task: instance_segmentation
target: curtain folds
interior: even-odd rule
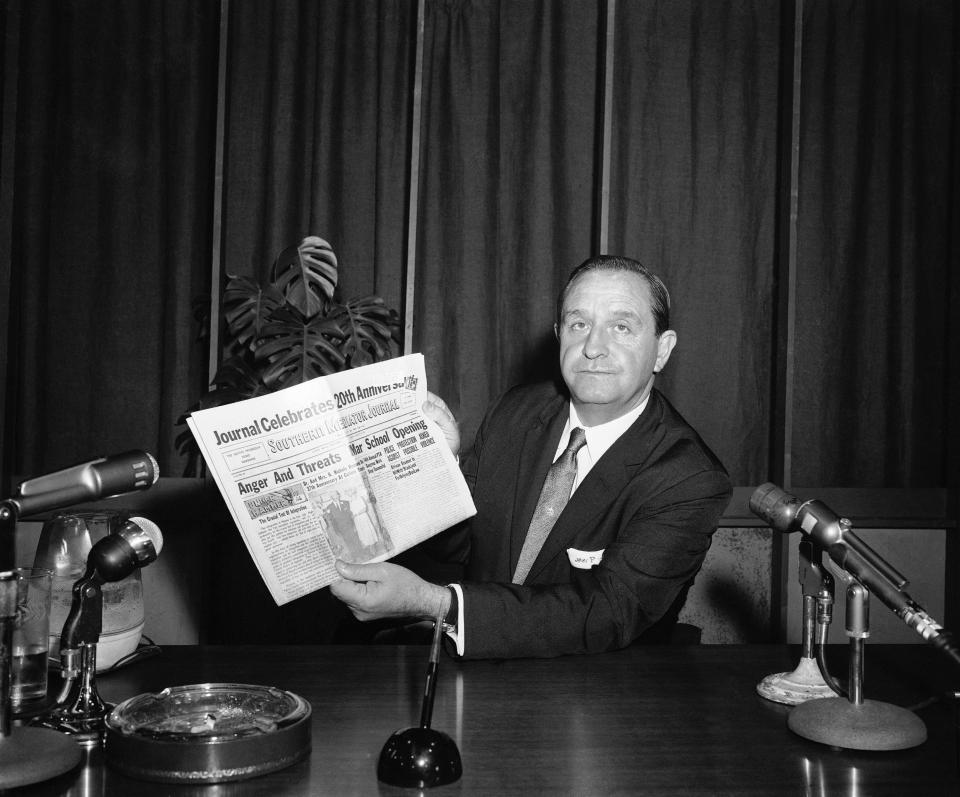
[[[598,4],[572,2],[496,2],[489,0],[429,3],[426,30],[424,98],[424,153],[420,218],[414,348],[425,353],[432,388],[447,400],[461,422],[468,444],[489,401],[513,383],[554,375],[557,355],[552,332],[555,296],[567,273],[590,254],[596,138]]]
[[[406,218],[416,4],[407,0],[385,0],[373,3],[342,0],[322,2],[232,4],[230,13],[224,208],[224,264],[226,272],[266,279],[276,254],[310,234],[328,239],[340,261],[340,286],[345,298],[377,292],[395,309],[401,310]]]
[[[659,385],[715,451],[741,485],[765,480],[769,467],[772,366],[772,342],[775,334],[772,304],[775,256],[778,84],[781,14],[776,3],[739,2],[626,3],[618,7],[610,242],[613,250],[634,256],[662,275],[671,291],[673,323],[679,342]]]
[[[378,293],[394,308],[403,309],[408,217],[418,222],[413,349],[425,353],[431,387],[456,410],[468,445],[488,401],[515,382],[555,377],[554,298],[569,270],[590,255],[597,239],[605,3],[576,0],[425,0],[419,205],[409,209],[417,0],[229,3],[222,247],[225,272],[265,278],[278,251],[312,233],[326,238],[339,256],[344,297]],[[29,475],[109,452],[140,446],[158,453],[165,475],[183,467],[173,448],[176,420],[206,386],[206,346],[198,338],[194,304],[221,286],[210,286],[220,0],[146,0],[138,3],[35,0],[20,5],[14,162],[10,250],[3,252],[11,287],[5,384],[7,457],[18,474]],[[960,255],[957,237],[960,14],[950,0],[804,0],[796,266],[796,367],[791,440],[794,484],[879,487],[944,486],[957,431],[955,302]],[[726,463],[736,484],[770,479],[773,423],[785,397],[777,395],[778,292],[785,277],[786,250],[776,225],[791,186],[782,183],[784,76],[793,3],[773,0],[638,0],[616,3],[609,249],[639,259],[664,276],[673,293],[679,345],[660,385]]]
[[[950,413],[946,386],[952,370],[960,366],[960,353],[947,344],[952,315],[950,296],[960,272],[959,231],[950,221],[957,208],[958,132],[958,6],[949,0],[922,2],[809,0],[804,21],[799,210],[794,481],[798,484],[925,487],[946,484]]]
[[[192,302],[209,291],[205,263],[209,260],[215,130],[218,3],[213,0],[132,3],[52,2],[37,0],[22,6],[11,251],[3,253],[11,265],[10,361],[5,385],[10,403],[6,440],[15,448],[12,469],[23,477],[133,447],[155,451],[166,473],[172,461],[176,419],[194,399],[204,371],[203,347],[197,343]]]

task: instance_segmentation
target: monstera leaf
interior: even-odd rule
[[[282,293],[286,301],[308,318],[322,311],[333,297],[338,282],[337,259],[328,242],[316,236],[308,236],[296,247],[289,247],[280,253],[273,265],[273,282]]]
[[[394,354],[389,344],[399,329],[399,317],[395,311],[387,307],[382,299],[376,296],[368,296],[363,298],[350,300],[344,305],[339,306],[334,316],[344,334],[340,349],[351,367],[356,367],[387,359]]]
[[[256,360],[263,367],[262,378],[265,385],[271,391],[343,370],[347,362],[338,345],[343,336],[343,332],[334,318],[307,319],[299,311],[286,306],[275,313],[273,319],[265,328],[255,353]]]
[[[223,342],[226,359],[217,372],[210,389],[189,412],[246,399],[325,375],[389,358],[395,354],[400,328],[399,315],[375,295],[340,303],[337,297],[338,261],[329,243],[316,236],[307,236],[296,246],[285,248],[273,263],[272,282],[265,287],[246,277],[230,276],[223,298],[222,309],[226,325]],[[176,437],[177,450],[188,457],[185,476],[204,466],[189,430]],[[185,424],[185,415],[177,423]]]
[[[283,306],[284,298],[280,290],[272,284],[263,289],[255,280],[244,277],[232,277],[227,285],[223,298],[223,312],[229,331],[239,348],[253,349],[275,310]]]
[[[214,389],[209,395],[216,397],[208,406],[218,406],[240,400],[254,397],[269,392],[263,382],[260,373],[251,363],[248,357],[242,356],[234,356],[223,362],[214,377],[212,383]]]

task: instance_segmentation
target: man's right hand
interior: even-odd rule
[[[458,456],[460,445],[460,434],[456,419],[443,400],[428,391],[426,400],[421,407],[424,415],[439,426],[450,449],[454,456]]]
[[[450,591],[445,587],[425,581],[408,569],[389,562],[370,564],[352,564],[338,559],[335,565],[341,580],[333,582],[330,586],[331,594],[346,604],[355,617],[364,622],[381,618],[415,617],[430,619],[445,616],[450,606]]]

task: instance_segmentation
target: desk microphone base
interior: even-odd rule
[[[422,789],[453,783],[462,776],[462,763],[458,747],[452,738],[445,733],[428,727],[412,727],[395,732],[384,745],[378,761],[377,776],[380,781],[397,787]]]
[[[927,738],[926,726],[914,713],[904,708],[883,702],[868,700],[855,704],[844,698],[837,697],[810,701],[795,706],[789,713],[787,723],[790,730],[807,739],[840,748],[881,751],[905,749],[921,745]]]
[[[34,726],[39,728],[52,730],[61,734],[69,736],[79,745],[83,748],[98,746],[104,741],[106,732],[104,716],[113,706],[105,704],[102,713],[86,714],[72,712],[65,707],[58,707],[44,716],[34,721]]]
[[[833,690],[825,683],[815,660],[809,657],[802,657],[795,671],[778,673],[766,676],[757,686],[757,693],[769,701],[790,705],[797,705],[812,699],[835,697]]]
[[[10,735],[0,738],[0,790],[8,789],[44,781],[68,772],[80,763],[82,751],[78,744],[69,737],[50,729],[17,726],[11,729]]]

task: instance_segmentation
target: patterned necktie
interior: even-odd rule
[[[585,431],[578,426],[571,431],[568,446],[549,469],[523,545],[513,579],[513,583],[522,584],[554,524],[569,499],[576,475],[576,454],[586,443]]]

